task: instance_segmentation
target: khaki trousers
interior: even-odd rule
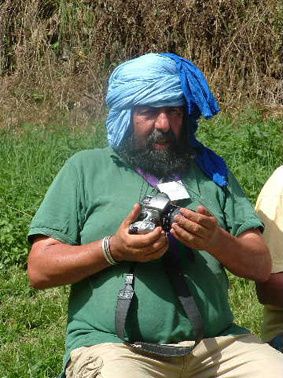
[[[107,343],[89,347],[84,347],[74,350],[71,354],[71,360],[66,372],[66,378],[179,378],[212,378],[217,377],[232,378],[279,378],[283,377],[283,354],[275,350],[252,335],[243,335],[239,336],[227,336],[205,339],[198,344],[191,354],[184,357],[162,358],[156,358],[146,353],[137,353],[123,344]],[[192,345],[192,342],[183,342],[178,345]]]

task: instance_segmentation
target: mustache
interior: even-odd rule
[[[159,130],[156,130],[156,129],[149,135],[147,143],[148,145],[152,145],[156,143],[164,143],[171,142],[176,143],[177,141],[175,136],[173,132],[170,129],[169,131],[165,133]]]

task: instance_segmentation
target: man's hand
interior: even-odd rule
[[[102,240],[97,240],[87,244],[77,245],[70,245],[46,236],[38,235],[34,241],[29,255],[28,264],[28,273],[31,285],[36,288],[42,289],[62,285],[75,283],[104,269],[109,267],[102,250]],[[160,258],[166,251],[168,247],[168,241],[165,232],[159,227],[149,234],[143,235],[130,235],[128,230],[131,223],[135,221],[141,209],[140,205],[135,205],[132,211],[123,222],[116,233],[111,237],[110,242],[111,253],[114,259],[118,261],[131,261],[146,262]]]
[[[135,204],[132,211],[122,223],[117,232],[112,236],[110,241],[111,255],[117,261],[127,261],[146,262],[158,259],[163,255],[164,255],[168,248],[168,240],[166,235],[160,226],[156,228],[151,232],[145,235],[135,234],[129,234],[129,225],[136,220],[141,210],[141,206],[139,204]]]
[[[172,226],[171,232],[173,236],[185,245],[191,248],[196,249],[206,250],[208,251],[213,248],[213,246],[217,244],[219,232],[219,228],[218,223],[215,217],[211,215],[205,207],[199,206],[196,212],[183,208],[180,209],[180,214],[175,217]]]
[[[271,258],[267,247],[262,237],[261,232],[257,229],[250,229],[245,231],[236,237],[231,234],[219,226],[216,218],[208,212],[205,207],[199,206],[196,212],[182,208],[180,210],[181,214],[176,216],[172,225],[171,233],[177,239],[185,245],[194,249],[205,250],[217,259],[223,265],[234,274],[240,277],[248,278],[260,282],[266,281],[269,277],[271,269]]]

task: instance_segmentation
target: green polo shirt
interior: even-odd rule
[[[81,151],[69,159],[59,173],[50,187],[30,226],[29,237],[39,234],[46,235],[68,244],[79,245],[101,239],[107,235],[115,233],[122,221],[130,212],[134,203],[139,201],[146,195],[152,195],[158,192],[138,174],[127,166],[111,148]],[[142,341],[156,343],[174,343],[184,340],[194,340],[194,331],[179,302],[169,281],[161,259],[156,261],[137,264],[135,271],[135,298],[130,308],[126,324],[125,338],[130,341]],[[88,346],[106,342],[122,342],[115,334],[115,313],[118,292],[123,286],[125,273],[129,273],[130,263],[124,262],[108,268],[72,286],[69,302],[65,362],[67,362],[71,350],[83,346]],[[206,251],[193,250],[193,257],[179,242],[178,247],[185,278],[201,313],[204,325],[204,337],[211,337],[229,334],[248,333],[245,329],[235,326],[228,302],[228,281],[224,270],[219,262]],[[195,210],[201,203],[217,218],[220,225],[235,236],[249,229],[263,226],[233,175],[230,173],[228,187],[223,189],[210,180],[198,167],[192,159],[188,165],[188,171],[182,180],[191,198],[176,203],[180,206]]]

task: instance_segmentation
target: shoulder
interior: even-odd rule
[[[83,150],[80,151],[71,156],[68,160],[71,164],[75,164],[83,161],[84,162],[89,160],[89,159],[93,160],[94,159],[103,159],[107,158],[111,156],[112,150],[109,146],[104,148],[99,148]]]
[[[106,148],[97,149],[93,149],[83,150],[76,153],[67,160],[65,164],[66,166],[70,166],[74,168],[79,171],[83,170],[87,170],[88,168],[92,168],[92,170],[94,166],[98,166],[101,167],[101,165],[108,164],[111,159],[112,151],[113,150],[109,147],[104,147]]]
[[[266,184],[271,185],[275,185],[280,188],[281,192],[283,189],[283,164],[282,166],[278,167],[273,173],[267,181]]]
[[[235,176],[233,172],[228,168],[228,183],[227,188],[228,190],[233,192],[242,196],[246,196],[243,189],[238,180]]]
[[[275,203],[277,198],[278,201],[281,196],[282,199],[283,193],[283,165],[282,165],[275,170],[265,183],[261,190],[261,191],[257,200],[256,208],[257,207],[258,207],[263,200],[268,199],[273,203]]]
[[[242,189],[240,185],[234,175],[229,168],[228,166],[227,169],[227,178],[228,184],[223,186],[218,185],[218,184],[203,171],[194,160],[191,161],[190,170],[194,177],[193,177],[201,188],[210,192],[221,193],[225,196],[227,195],[227,192],[235,192],[240,191],[242,196]],[[189,178],[192,179],[192,177]]]

